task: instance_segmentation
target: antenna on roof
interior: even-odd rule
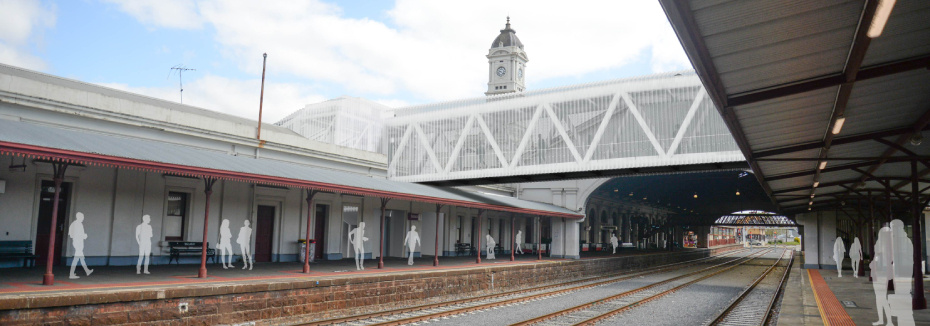
[[[170,68],[169,74],[168,78],[174,70],[177,70],[179,75],[179,79],[180,99],[180,103],[183,104],[183,83],[182,76],[184,71],[195,71],[196,69],[191,68],[187,68],[183,65],[180,64]]]

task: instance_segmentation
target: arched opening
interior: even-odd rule
[[[763,245],[772,243],[779,244],[796,244],[795,237],[800,237],[797,224],[788,217],[771,212],[760,210],[743,210],[721,216],[715,220],[710,230],[713,237],[708,245],[747,242],[751,245]]]
[[[678,173],[617,177],[603,181],[583,199],[589,215],[579,240],[589,243],[608,243],[612,232],[627,246],[638,248],[669,249],[673,247],[683,247],[688,232],[703,237],[702,245],[706,245],[710,225],[721,216],[750,209],[772,211],[776,209],[754,177],[742,170]]]

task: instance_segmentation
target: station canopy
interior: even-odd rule
[[[921,195],[930,185],[930,144],[924,141],[930,118],[930,1],[907,0],[891,1],[690,1],[660,0],[665,12],[694,67],[762,186],[781,213],[790,214],[837,207],[845,200],[889,193],[896,200],[909,200],[915,176]],[[890,12],[879,4],[893,4]]]
[[[549,204],[508,197],[466,191],[454,188],[432,186],[389,180],[301,165],[270,159],[253,158],[233,155],[222,152],[150,140],[22,122],[0,119],[0,154],[22,156],[54,162],[124,168],[185,176],[219,179],[377,197],[459,206],[531,215],[581,219],[583,215],[567,209]]]

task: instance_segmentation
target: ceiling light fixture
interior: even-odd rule
[[[841,117],[837,119],[836,120],[831,133],[835,135],[840,133],[842,128],[845,121],[845,117]]]
[[[868,31],[867,36],[871,38],[875,38],[881,35],[885,26],[888,21],[891,12],[895,4],[896,0],[880,0],[877,7],[872,21]]]
[[[827,163],[827,161],[821,161],[819,165],[819,169],[822,170],[826,167]]]
[[[698,194],[697,196],[696,191],[693,196],[693,198],[697,199],[698,198]]]
[[[818,187],[820,182],[818,181],[817,181],[813,183],[813,187],[815,188]]]
[[[922,133],[918,132],[915,133],[910,136],[909,140],[910,144],[914,146],[917,146],[921,145],[923,138]]]
[[[738,189],[737,190],[735,194],[736,196],[740,196],[740,193]]]

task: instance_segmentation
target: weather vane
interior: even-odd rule
[[[170,77],[171,73],[175,70],[177,70],[179,75],[179,79],[180,99],[180,103],[183,104],[183,78],[182,76],[184,71],[195,71],[196,69],[191,68],[187,68],[180,64],[170,68],[170,69],[168,77]]]

